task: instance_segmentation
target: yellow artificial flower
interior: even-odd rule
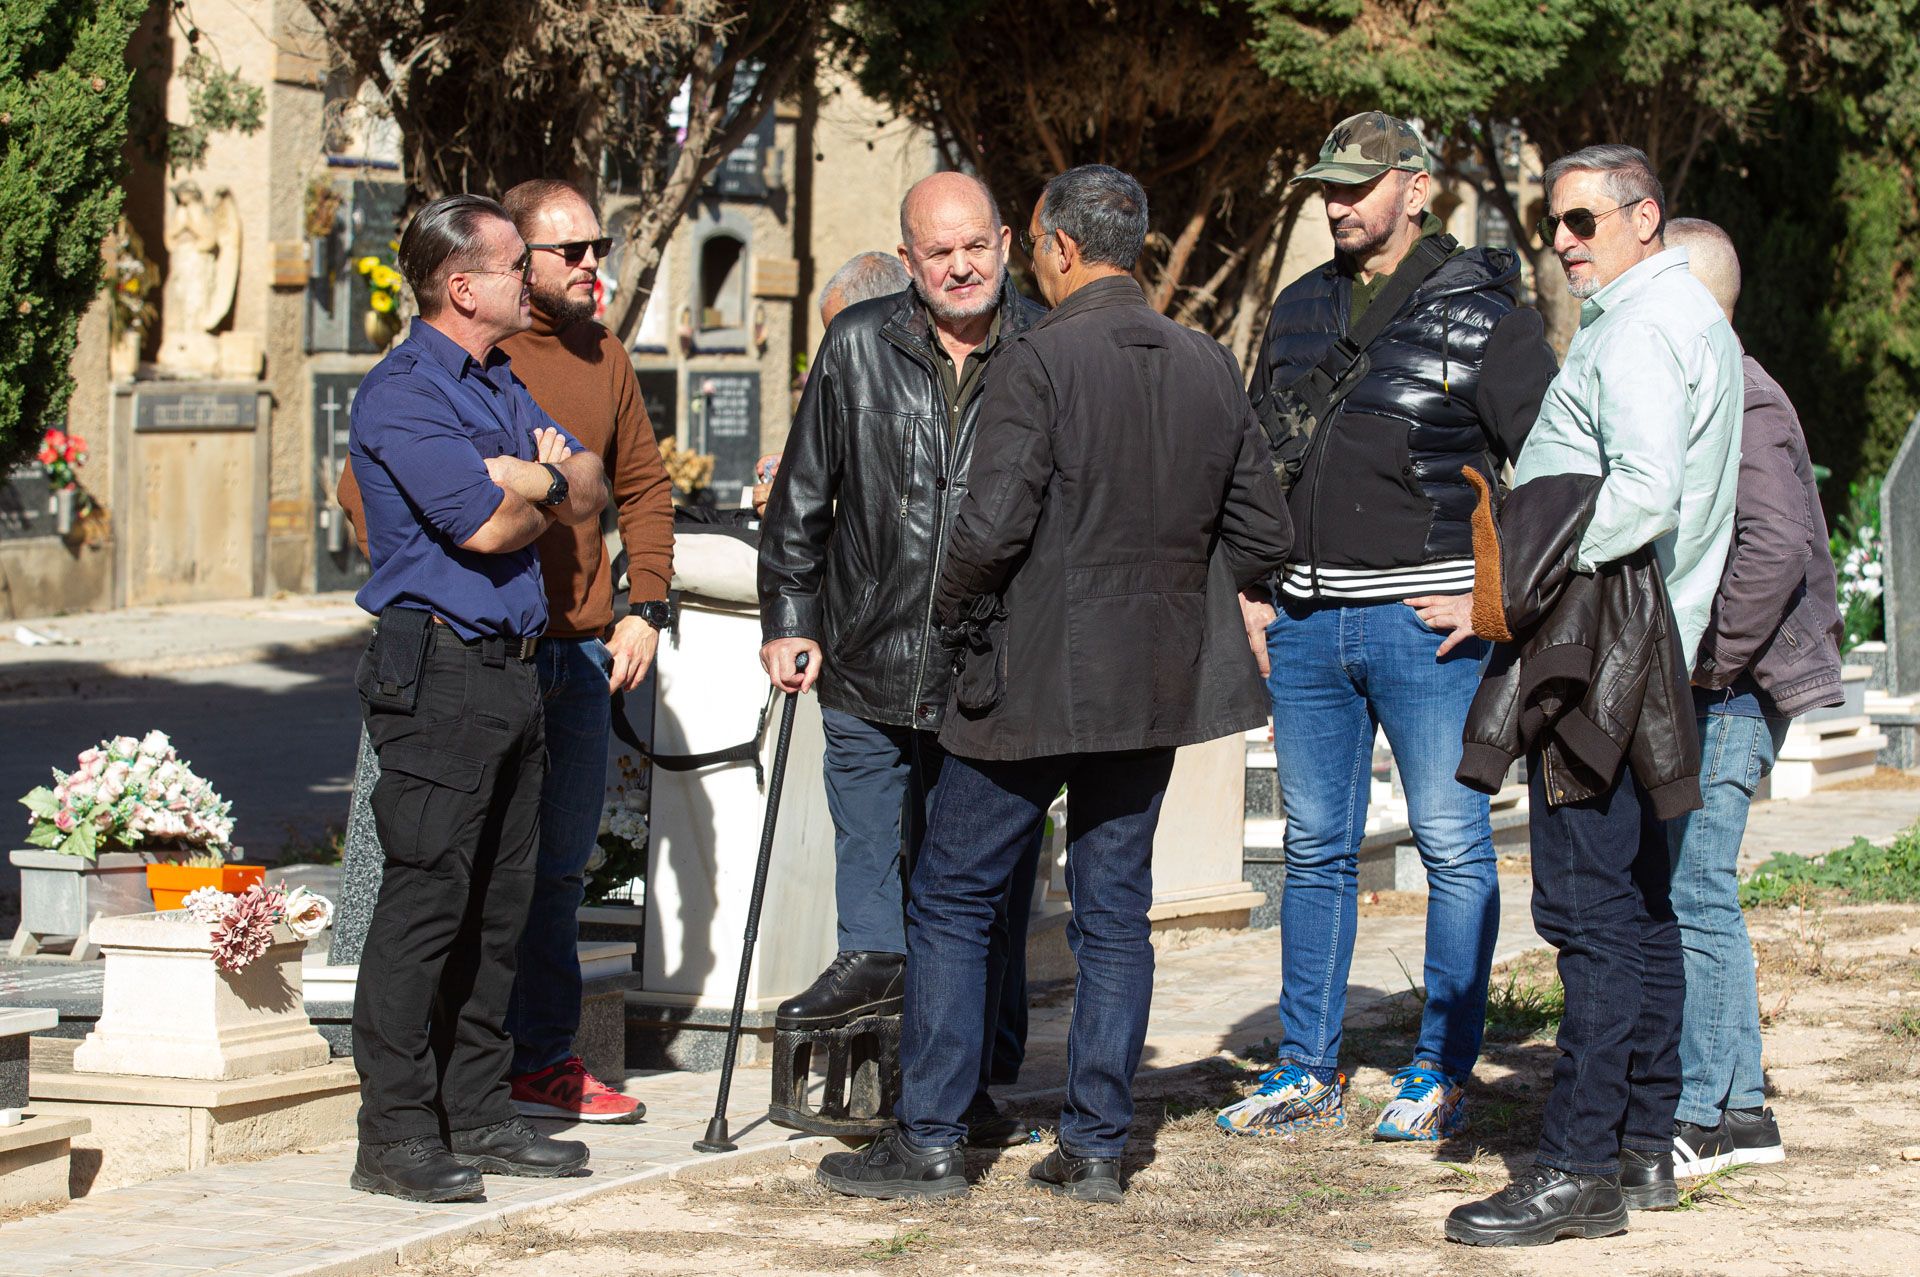
[[[368,255],[358,259],[356,265],[358,272],[364,275],[368,274],[381,265],[380,261],[376,256]]]
[[[384,291],[376,290],[370,294],[370,304],[373,310],[383,314],[393,311],[395,303],[392,294]]]
[[[370,274],[370,280],[375,288],[391,291],[397,291],[402,282],[402,276],[391,267],[382,264],[376,266]]]

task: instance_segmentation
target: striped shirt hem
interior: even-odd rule
[[[1318,571],[1318,593],[1314,589],[1315,570],[1305,565],[1287,565],[1280,588],[1287,596],[1299,599],[1325,598],[1346,601],[1392,601],[1433,593],[1461,593],[1471,591],[1474,583],[1474,563],[1470,557],[1388,569],[1321,567]]]

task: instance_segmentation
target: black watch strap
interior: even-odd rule
[[[539,503],[544,506],[556,506],[566,501],[569,494],[570,486],[565,475],[553,463],[539,462],[547,470],[551,477],[549,490]]]
[[[633,606],[632,613],[658,630],[663,631],[673,626],[674,615],[671,603],[661,600],[642,602]]]

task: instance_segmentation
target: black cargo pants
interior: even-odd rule
[[[546,769],[542,706],[535,666],[506,653],[499,639],[464,644],[452,629],[430,625],[417,702],[411,715],[367,704],[377,661],[371,646],[355,677],[367,728],[382,771],[370,802],[385,858],[384,875],[359,967],[354,1012],[354,1057],[361,1081],[360,1139],[368,1144],[479,1128],[514,1117],[507,1078],[513,1045],[503,1026],[514,979],[515,957],[533,888],[541,789]]]

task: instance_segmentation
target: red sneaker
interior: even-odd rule
[[[591,1074],[578,1056],[572,1056],[543,1070],[510,1078],[511,1096],[516,1109],[522,1116],[617,1124],[637,1123],[644,1116],[645,1108],[641,1102],[609,1087]]]

